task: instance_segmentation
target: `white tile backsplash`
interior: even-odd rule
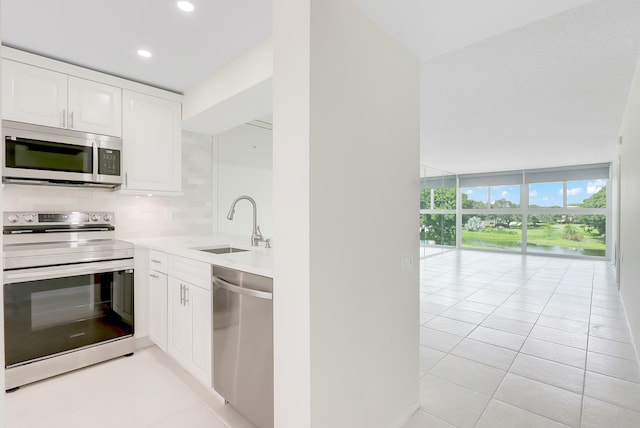
[[[143,196],[125,195],[120,192],[107,189],[90,189],[49,186],[37,186],[6,184],[3,190],[3,211],[112,211],[116,213],[116,234],[119,239],[157,237],[209,233],[213,232],[213,212],[212,141],[211,137],[184,131],[182,138],[182,161],[183,179],[181,196]]]

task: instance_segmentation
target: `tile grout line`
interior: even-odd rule
[[[476,290],[464,298],[460,299],[449,296],[435,294],[453,286],[465,286],[465,283],[459,284],[461,278],[453,278],[449,275],[448,285],[431,294],[438,296],[447,297],[459,302],[450,306],[438,314],[434,314],[434,318],[439,317],[447,318],[454,321],[470,324],[475,324],[475,327],[464,336],[460,336],[445,330],[438,331],[460,337],[458,343],[449,350],[431,367],[433,368],[445,358],[450,355],[478,364],[492,368],[497,369],[496,367],[477,361],[462,356],[458,356],[452,353],[461,341],[467,339],[472,339],[469,337],[479,326],[498,331],[508,333],[517,334],[507,330],[502,330],[488,326],[481,325],[490,317],[495,315],[497,310],[503,307],[502,305],[520,291],[524,289],[529,281],[545,269],[549,262],[546,263],[536,268],[535,273],[528,275],[522,275],[518,282],[525,280],[519,286],[510,293],[508,297],[487,314],[483,313],[484,319],[472,323],[467,320],[461,320],[444,316],[443,313],[462,302],[467,301],[467,298],[482,290],[486,290],[491,284],[508,275],[513,271],[513,267],[506,271],[500,271],[496,277],[484,283],[484,285],[478,288],[474,286]],[[506,375],[510,373],[515,359],[520,355],[529,355],[522,353],[522,349],[527,340],[531,337],[531,331],[535,328],[544,312],[553,298],[557,296],[565,296],[578,299],[584,297],[580,290],[587,288],[579,284],[586,282],[578,277],[576,281],[571,281],[565,285],[570,288],[559,293],[559,290],[563,284],[563,281],[576,265],[575,261],[571,261],[562,268],[563,272],[552,291],[547,298],[542,310],[538,312],[535,321],[531,323],[532,327],[527,334],[523,343],[516,352],[516,356],[509,366],[496,389],[490,397],[489,403],[492,400],[502,401],[495,398],[495,394],[503,383]],[[580,403],[579,422],[582,423],[585,394],[585,391],[589,346],[591,339],[591,322],[594,315],[593,310],[593,302],[596,292],[595,285],[597,268],[595,264],[590,264],[589,287],[589,305],[586,338],[586,344],[582,382],[582,387],[580,397]],[[486,394],[444,378],[433,375],[436,377],[469,390],[486,396]],[[524,376],[524,377],[533,381],[548,385],[571,392],[573,391]],[[638,413],[637,411],[610,401],[604,400],[604,402]],[[554,421],[552,418],[526,409],[520,408],[524,411],[538,415],[546,419]],[[571,367],[571,365],[541,357],[535,357],[543,360]],[[581,329],[573,330],[570,328],[557,329],[569,333],[579,333]],[[486,406],[474,424],[476,426],[485,414],[488,406]],[[601,375],[625,381],[630,381],[624,378],[601,373]],[[476,269],[474,273],[465,274],[464,278],[468,278],[479,272],[487,269]],[[507,348],[488,342],[482,342],[489,345],[513,351],[513,349]],[[537,338],[542,341],[558,345],[559,343]],[[565,318],[569,321],[585,322],[570,318]],[[473,265],[475,266],[483,262],[474,260]],[[615,357],[606,353],[601,353],[605,356]],[[582,350],[584,348],[578,348],[570,345],[569,347]],[[492,290],[494,291],[508,294],[501,290]],[[627,343],[611,339],[612,342]],[[583,269],[583,266],[578,266],[577,269]],[[517,408],[521,407],[506,403]],[[580,306],[579,301],[576,301],[577,306]],[[515,321],[523,321],[521,320],[515,319]],[[473,309],[467,310],[473,312]],[[553,317],[558,318],[562,319],[562,317]],[[618,357],[623,360],[627,359]],[[625,329],[617,329],[623,331]],[[425,374],[429,374],[428,370]],[[615,329],[617,327],[610,327]],[[561,423],[560,421],[555,421]]]
[[[495,395],[504,381],[506,375],[510,373],[512,368],[513,364],[518,357],[521,353],[522,348],[530,336],[531,332],[537,323],[548,304],[551,299],[555,293],[566,274],[568,270],[568,266],[564,271],[562,275],[559,279],[553,291],[549,296],[542,309],[535,321],[532,328],[527,335],[525,340],[518,351],[515,357],[509,366],[501,382],[491,398],[500,401],[502,401],[496,398],[495,399]],[[525,409],[510,403],[506,403],[512,406],[531,413],[548,419],[559,423],[563,423],[549,417],[527,409]],[[521,376],[528,379],[545,384],[547,383],[534,379],[532,379],[526,376]],[[541,266],[537,272],[540,272],[545,266]],[[531,279],[535,274],[528,278]]]
[[[521,350],[529,337],[531,331],[535,326],[546,306],[553,295],[559,284],[566,273],[566,269],[562,276],[559,280],[550,296],[548,297],[547,301],[543,307],[543,309],[538,315],[535,322],[533,322],[533,326],[516,352],[516,355],[507,369],[497,387],[490,397],[490,399],[483,411],[475,422],[474,427],[477,425],[485,414],[488,407],[492,400],[502,401],[494,397],[502,384],[503,384],[506,377],[510,372],[514,362],[521,353]],[[524,285],[521,285],[512,292],[510,296],[511,297],[519,290],[527,284],[525,283],[535,276],[535,273],[526,279]],[[538,414],[529,410],[521,408],[512,404],[506,403],[512,406],[519,408],[522,410],[553,420],[543,415]],[[508,300],[508,298],[499,305],[496,308],[491,314],[493,314],[498,308],[502,307],[502,304]],[[509,272],[505,272],[497,278],[490,282],[490,283],[504,276]],[[537,269],[536,273],[540,272],[544,266],[544,265]]]
[[[595,264],[592,271],[591,288],[589,310],[589,319],[587,329],[587,339],[585,355],[585,366],[583,374],[582,391],[580,405],[580,411],[579,426],[582,426],[583,417],[584,409],[584,401],[586,385],[586,379],[588,367],[588,362],[589,346],[591,326],[591,321],[593,301],[593,294],[595,275]]]
[[[511,363],[500,383],[492,395],[489,402],[490,404],[491,400],[503,401],[496,398],[495,399],[495,395],[504,381],[506,377],[511,371],[513,364],[517,358],[521,353],[521,349],[529,338],[531,331],[527,335],[525,340],[517,352],[516,356]],[[538,316],[533,324],[532,330],[534,328],[552,297],[554,296],[563,279],[566,275],[569,269],[570,263],[569,264],[558,281],[553,291],[547,299],[544,305],[542,311],[538,315]],[[518,406],[510,403],[505,403],[507,404],[525,411],[542,417],[558,423],[563,424],[563,423],[547,416],[538,413],[531,410],[525,409]],[[526,376],[521,376],[530,380],[559,388],[557,386],[548,384],[539,380],[533,379]],[[474,428],[478,424],[482,417],[486,412],[488,405],[487,405],[478,419],[474,425]],[[580,416],[580,422],[578,426],[579,427],[581,423],[582,403],[581,401]],[[536,273],[541,271],[544,267],[544,265],[537,269]],[[527,281],[532,278],[535,274],[527,279]],[[584,391],[584,379],[583,381],[583,393]],[[517,292],[522,286],[516,290]],[[585,396],[581,393],[581,397]],[[585,353],[585,359],[586,357],[586,351]]]

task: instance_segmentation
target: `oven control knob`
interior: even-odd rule
[[[24,221],[29,223],[34,222],[35,218],[36,217],[32,214],[26,214],[24,217]]]
[[[110,222],[112,220],[112,216],[109,214],[105,214],[104,217],[104,221],[106,222]]]
[[[91,221],[99,221],[101,218],[102,217],[98,214],[92,214],[90,217]]]
[[[10,214],[7,218],[10,223],[14,223],[18,222],[18,216],[14,214]]]

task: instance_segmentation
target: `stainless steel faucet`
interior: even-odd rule
[[[235,206],[237,202],[244,199],[249,201],[253,207],[253,228],[251,236],[252,246],[258,246],[260,242],[265,242],[265,247],[270,249],[270,239],[265,239],[261,233],[259,226],[257,224],[257,208],[255,200],[249,196],[245,195],[241,195],[235,199],[232,203],[231,207],[227,215],[227,220],[233,220],[235,212]]]

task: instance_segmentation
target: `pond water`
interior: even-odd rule
[[[476,240],[463,240],[462,247],[468,247],[484,249],[506,250],[511,251],[520,251],[521,247],[521,241],[507,241],[499,243],[495,242],[488,242]]]
[[[534,243],[527,243],[527,251],[533,253],[538,253],[553,254],[585,256],[606,257],[606,250],[590,249],[578,248],[555,246],[532,244]]]
[[[554,254],[558,255],[581,256],[602,257],[606,257],[606,250],[576,248],[557,246],[543,245],[532,243],[527,243],[527,252],[531,253]],[[521,248],[521,242],[488,243],[488,242],[470,240],[466,240],[462,243],[464,247],[472,247],[486,249],[490,249],[512,251],[519,251]]]

